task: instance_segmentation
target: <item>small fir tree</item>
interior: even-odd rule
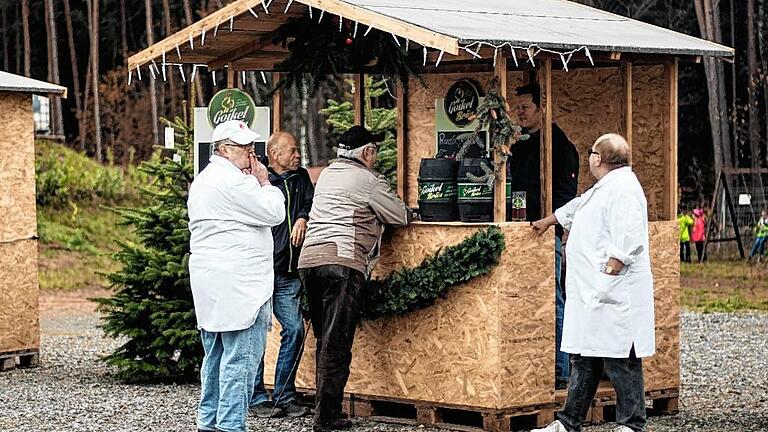
[[[104,361],[117,368],[117,379],[129,382],[185,382],[197,380],[203,353],[197,329],[188,271],[189,243],[188,218],[186,204],[189,186],[193,178],[193,168],[188,154],[192,144],[192,129],[178,117],[174,122],[163,120],[168,126],[174,127],[176,139],[175,160],[167,155],[153,158],[139,167],[154,180],[143,191],[146,207],[114,209],[123,217],[123,224],[134,227],[139,239],[139,244],[120,243],[121,250],[113,256],[122,266],[121,270],[107,276],[114,291],[111,297],[95,299],[103,316],[102,328],[106,335],[126,341]]]

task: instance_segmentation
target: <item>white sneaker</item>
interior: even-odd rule
[[[547,426],[547,427],[539,429],[534,429],[530,432],[569,432],[559,420],[557,420],[552,423]]]
[[[626,426],[622,425],[617,427],[612,431],[615,432],[635,432],[630,428]]]

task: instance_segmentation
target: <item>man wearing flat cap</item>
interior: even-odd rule
[[[391,190],[385,178],[373,169],[378,153],[378,142],[383,141],[383,134],[373,134],[361,126],[354,126],[340,136],[338,144],[338,158],[322,172],[317,182],[305,240],[298,265],[300,277],[308,295],[312,325],[317,342],[316,351],[316,404],[313,431],[327,431],[350,427],[352,423],[342,415],[342,401],[344,388],[348,379],[354,333],[360,318],[367,281],[378,257],[380,239],[385,225],[404,226],[411,222],[412,212]]]
[[[267,168],[255,158],[253,141],[260,137],[241,121],[231,120],[218,125],[213,131],[214,151],[209,163],[194,180],[190,188],[188,200],[189,228],[191,234],[189,268],[191,285],[197,321],[205,354],[201,368],[201,396],[197,417],[198,431],[245,432],[248,404],[253,392],[256,369],[265,349],[267,329],[271,320],[271,298],[273,290],[273,245],[271,227],[282,223],[286,215],[282,191],[270,184]]]

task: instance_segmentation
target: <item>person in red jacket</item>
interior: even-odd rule
[[[700,207],[698,207],[693,210],[694,222],[691,239],[694,243],[696,249],[698,262],[703,262],[706,258],[704,255],[704,244],[706,236],[706,220],[704,210]]]

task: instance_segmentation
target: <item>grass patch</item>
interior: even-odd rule
[[[695,263],[681,263],[681,271],[682,303],[685,308],[702,312],[733,312],[751,310],[768,311],[768,267],[764,264],[749,263],[739,260],[731,260],[715,261],[711,260],[701,264]]]

